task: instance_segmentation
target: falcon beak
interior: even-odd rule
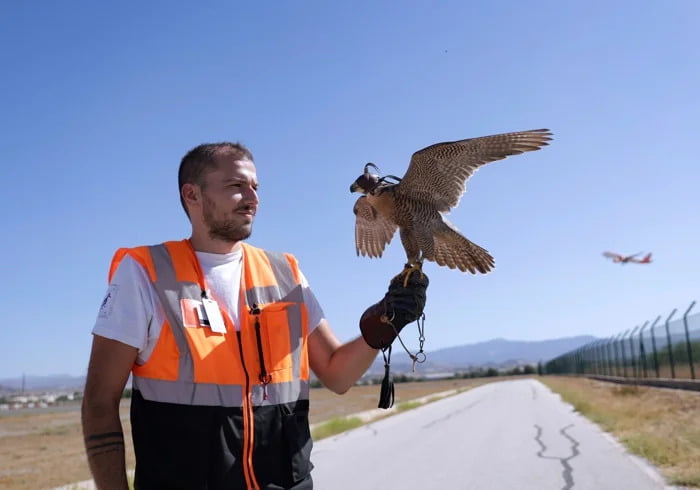
[[[362,192],[360,191],[360,187],[356,182],[352,182],[354,183],[350,186],[350,191],[351,193],[358,192]]]

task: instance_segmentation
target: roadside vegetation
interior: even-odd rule
[[[570,377],[546,376],[539,379],[583,415],[613,435],[633,453],[646,459],[656,466],[672,484],[692,488],[700,488],[700,392],[630,385],[621,385],[582,378]]]
[[[341,417],[336,417],[320,424],[312,430],[312,440],[318,440],[323,439],[355,428],[364,425],[365,422],[359,417],[349,417],[345,418]]]

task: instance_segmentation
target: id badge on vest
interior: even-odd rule
[[[218,303],[208,298],[202,298],[202,306],[212,332],[219,333],[226,333],[226,327]]]

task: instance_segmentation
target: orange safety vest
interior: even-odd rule
[[[311,464],[309,460],[312,444],[308,426],[309,368],[307,342],[309,328],[297,261],[292,255],[265,251],[244,243],[241,285],[241,313],[237,330],[223,304],[219,303],[226,328],[226,333],[215,333],[198,317],[198,306],[206,294],[199,265],[189,242],[185,240],[116,251],[110,269],[110,279],[122,259],[128,255],[145,268],[166,315],[152,354],[143,365],[134,365],[132,371],[133,390],[131,412],[132,428],[136,458],[135,488],[230,489],[311,488]]]

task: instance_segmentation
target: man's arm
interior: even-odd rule
[[[127,380],[138,353],[136,348],[98,335],[94,335],[82,407],[82,425],[88,463],[98,489],[128,490],[125,463],[125,446],[119,411],[120,400]]]
[[[323,319],[309,336],[308,343],[309,358],[311,368],[325,386],[339,394],[345,393],[367,371],[380,349],[389,347],[405,325],[417,320],[423,313],[429,281],[424,272],[411,274],[407,277],[401,274],[394,277],[391,281],[387,292],[382,300],[366,309],[360,319],[361,336],[343,345],[333,333],[327,321]]]
[[[343,344],[336,337],[327,321],[324,318],[308,337],[308,346],[310,367],[325,386],[336,393],[341,394],[346,393],[368,369],[379,351],[370,347],[364,339],[360,337]]]

